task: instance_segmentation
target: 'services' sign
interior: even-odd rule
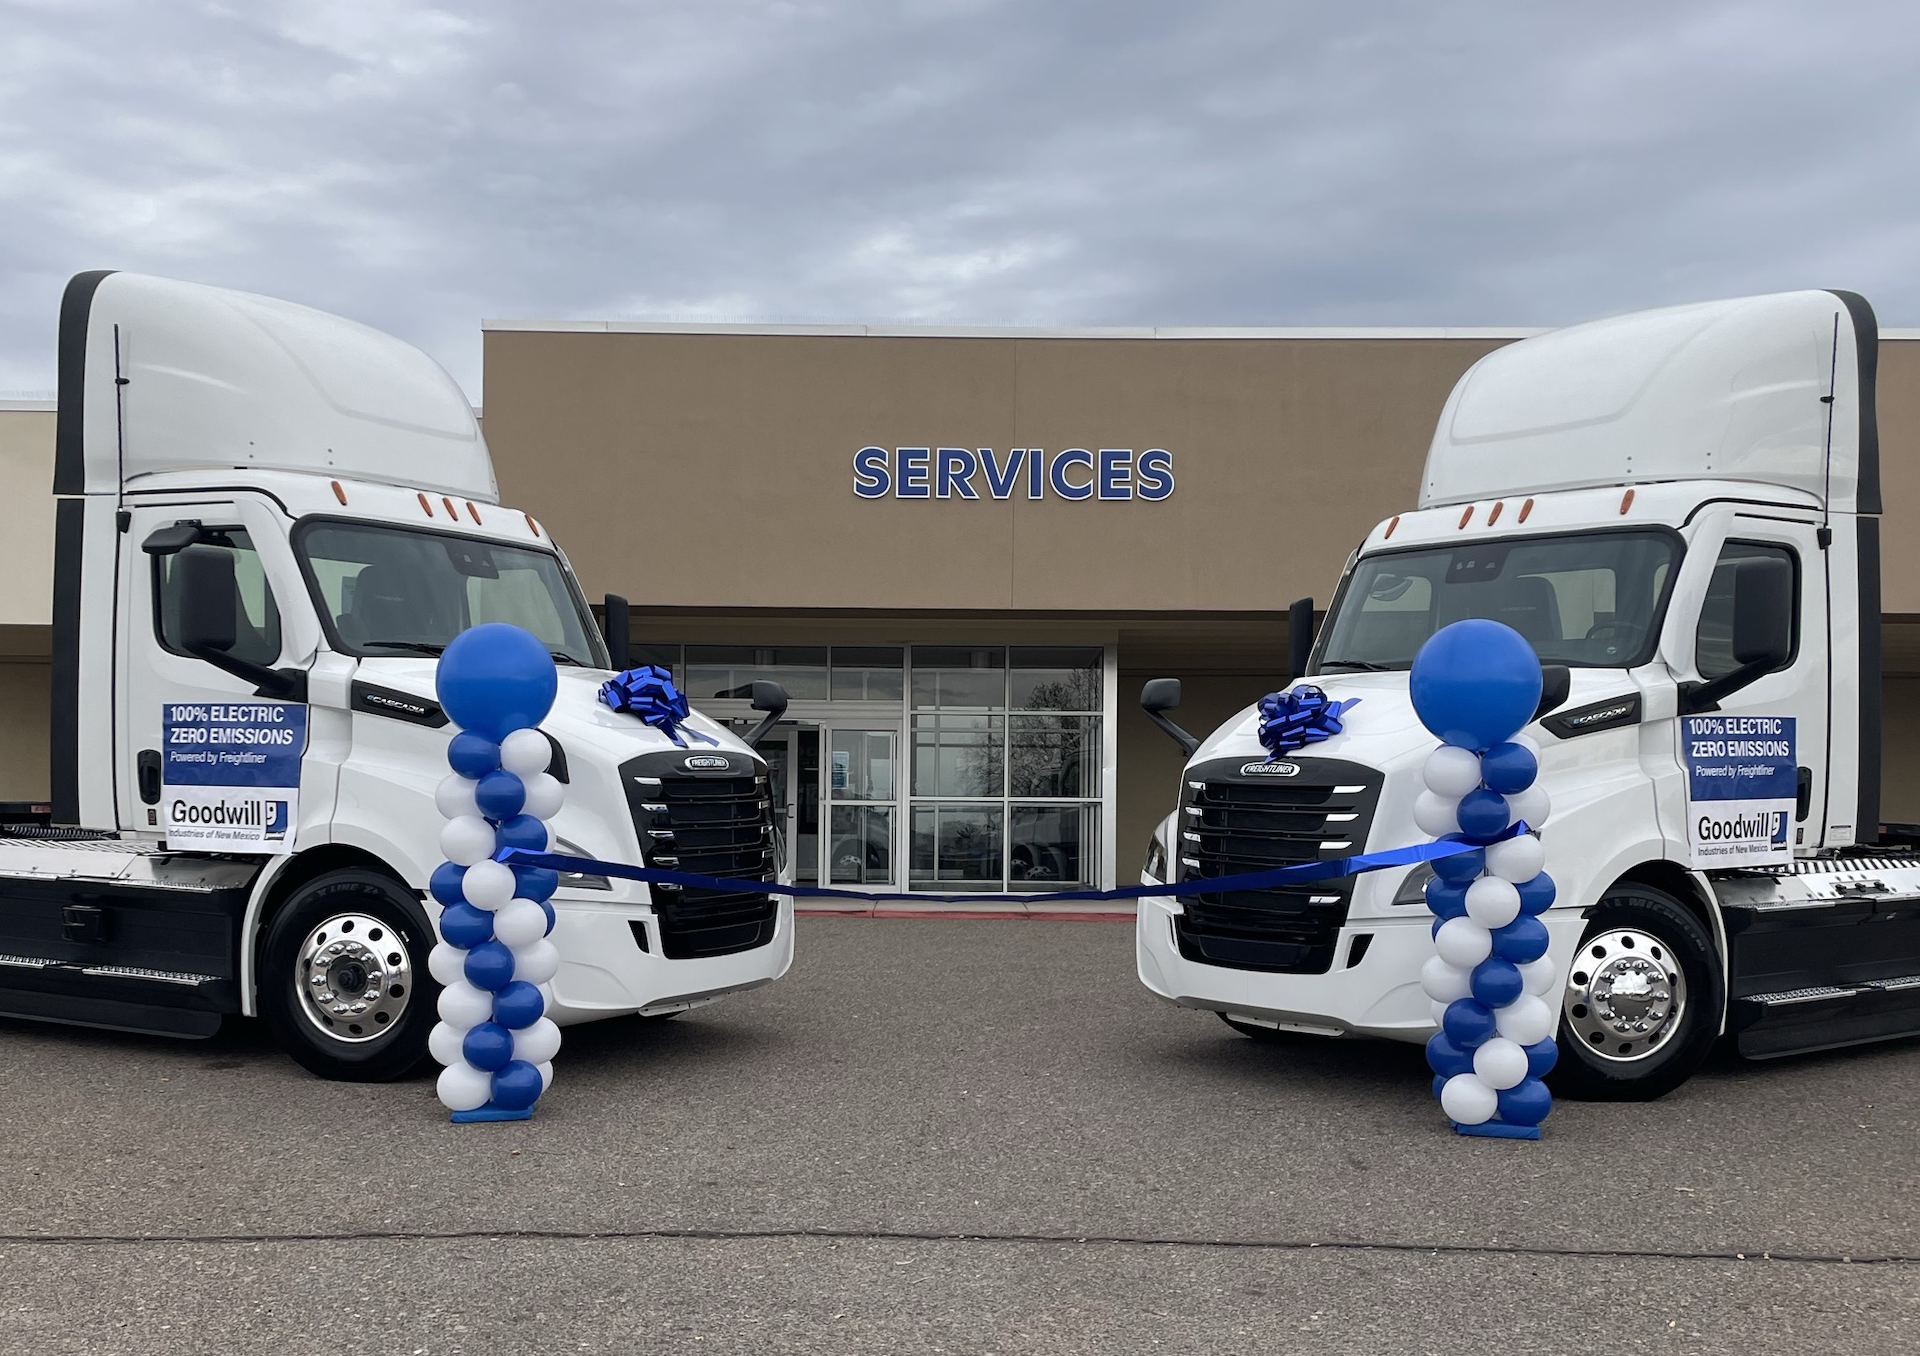
[[[1034,501],[1050,495],[1067,500],[1165,500],[1175,489],[1172,454],[1165,449],[1101,448],[1068,448],[1050,455],[1041,448],[1012,448],[1001,454],[990,448],[870,447],[859,448],[853,458],[854,492],[860,498],[1004,500],[1020,496]]]
[[[297,812],[301,762],[307,738],[308,709],[304,704],[270,701],[163,704],[162,808],[167,847],[247,853],[287,852]]]
[[[1682,731],[1688,786],[1687,822],[1692,865],[1709,868],[1789,863],[1793,857],[1792,833],[1797,793],[1796,725],[1795,718],[1751,715],[1705,715],[1685,717]]]

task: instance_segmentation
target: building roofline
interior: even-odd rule
[[[0,412],[57,412],[57,402],[53,399],[32,399],[0,398]]]
[[[1382,327],[1378,326],[1234,327],[1136,326],[1061,328],[998,326],[936,326],[836,323],[802,324],[710,323],[667,321],[507,319],[482,320],[483,332],[695,334],[850,337],[1073,339],[1407,340],[1413,339],[1513,340],[1547,332],[1540,327]]]

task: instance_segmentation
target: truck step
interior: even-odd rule
[[[1740,1054],[1750,1058],[1763,1058],[1920,1034],[1920,973],[1864,981],[1848,985],[1816,985],[1752,994],[1731,1000],[1728,1025]]]
[[[238,1012],[238,985],[231,979],[220,976],[118,964],[99,964],[9,953],[0,955],[0,1015],[112,1029],[197,1038],[209,1036],[218,1031],[224,1014]]]

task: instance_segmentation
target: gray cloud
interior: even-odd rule
[[[1555,324],[1642,305],[1811,284],[1864,290],[1889,324],[1920,324],[1915,37],[1902,3],[1650,3],[1589,6],[1458,3],[1283,4],[1273,0],[960,0],[517,4],[487,0],[440,8],[410,0],[0,3],[0,391],[50,389],[58,288],[83,267],[125,267],[270,292],[351,315],[420,342],[477,393],[481,316],[856,320],[1042,324]]]

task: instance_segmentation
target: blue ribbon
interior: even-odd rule
[[[599,699],[615,711],[636,714],[648,725],[668,736],[677,747],[688,747],[680,726],[690,715],[687,699],[672,682],[669,671],[659,666],[645,665],[624,671],[602,684],[599,690]],[[718,740],[688,727],[683,733],[708,744],[718,745]]]
[[[787,884],[761,879],[726,878],[511,847],[497,850],[494,859],[510,866],[544,867],[558,872],[605,876],[687,888],[736,892],[743,890],[805,898],[954,903],[1034,903],[1135,900],[1146,897],[1174,897],[1265,889],[1352,876],[1367,872],[1437,860],[1469,852],[1530,831],[1525,822],[1517,822],[1492,839],[1475,842],[1436,840],[1414,846],[1240,874],[1097,891],[1070,891],[1016,894],[875,892]]]
[[[1268,763],[1288,752],[1326,739],[1343,731],[1342,716],[1360,702],[1359,698],[1332,701],[1318,686],[1302,685],[1287,691],[1268,694],[1259,704],[1260,723],[1259,740],[1269,751]]]

